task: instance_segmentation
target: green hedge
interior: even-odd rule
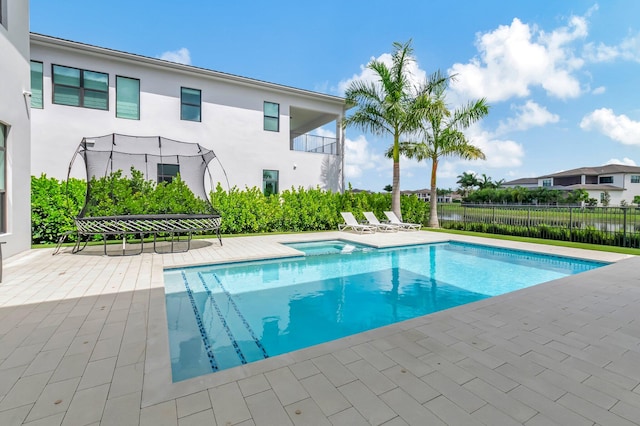
[[[338,224],[343,222],[340,211],[350,211],[359,219],[364,219],[363,211],[373,211],[380,220],[384,219],[384,210],[390,210],[391,194],[384,194],[347,191],[340,193],[319,189],[291,188],[276,195],[266,196],[256,187],[241,190],[235,187],[226,192],[219,184],[210,194],[213,206],[222,216],[221,232],[227,234],[270,232],[299,232],[337,229]],[[122,177],[122,172],[115,172],[110,176],[92,182],[91,202],[87,207],[86,216],[103,216],[133,214],[175,213],[206,213],[207,204],[193,195],[179,177],[170,183],[157,184],[144,180],[141,173],[132,170],[132,178]],[[86,182],[70,178],[69,183],[42,175],[38,178],[32,176],[32,240],[34,244],[56,242],[61,233],[74,229],[73,218],[79,213],[85,202]],[[404,220],[408,222],[427,223],[429,214],[429,205],[414,196],[402,196],[401,203]]]
[[[85,180],[71,179],[67,182],[61,182],[54,178],[48,178],[44,173],[39,177],[31,176],[31,212],[32,244],[56,242],[60,234],[74,228],[73,217],[79,213],[84,203],[86,190],[86,184]]]
[[[319,189],[291,188],[276,195],[264,196],[261,190],[255,187],[242,190],[235,187],[226,192],[219,184],[211,196],[213,206],[222,216],[221,232],[229,234],[265,232],[312,231],[337,229],[338,223],[344,223],[339,212],[346,211],[353,212],[357,219],[364,219],[363,211],[373,211],[381,221],[385,217],[383,212],[391,207],[391,194],[367,193],[363,192],[355,193],[350,190],[340,193]],[[403,196],[400,201],[404,220],[423,223],[428,217],[429,206],[414,196]]]

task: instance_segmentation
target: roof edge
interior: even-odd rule
[[[126,61],[130,61],[138,63],[142,62],[148,65],[163,68],[169,68],[182,72],[196,74],[220,80],[229,81],[238,84],[248,86],[257,86],[265,89],[290,93],[305,97],[318,98],[327,101],[343,105],[345,109],[351,108],[347,104],[345,98],[279,84],[264,81],[208,69],[190,65],[181,64],[165,60],[92,45],[37,33],[30,32],[30,42],[44,46],[49,45],[54,45],[63,49],[76,50],[81,50],[88,53],[96,55],[106,55],[118,58]]]

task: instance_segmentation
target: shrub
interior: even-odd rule
[[[39,177],[31,176],[31,215],[32,243],[45,243],[56,242],[59,236],[64,232],[74,229],[73,217],[79,213],[84,203],[86,190],[86,181],[71,178],[66,182],[61,182],[54,178],[48,178],[44,173]]]

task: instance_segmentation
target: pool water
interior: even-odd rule
[[[287,243],[283,244],[303,252],[307,256],[311,255],[332,254],[347,254],[360,251],[371,251],[376,249],[373,247],[361,244],[340,240],[326,240],[322,241],[301,242]]]
[[[165,271],[166,304],[173,380],[178,381],[255,361],[442,310],[599,267],[604,263],[460,243],[440,243],[434,244],[382,249],[353,250],[328,254],[170,270]],[[322,243],[317,242],[300,250],[312,255],[322,250]],[[334,251],[335,239],[324,247]]]

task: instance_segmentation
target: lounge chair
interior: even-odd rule
[[[408,231],[413,230],[417,231],[420,230],[422,225],[420,224],[401,222],[393,211],[384,211],[385,214],[389,220],[391,224],[399,225],[400,230]]]
[[[381,223],[377,218],[373,212],[363,212],[364,215],[368,223],[369,224],[375,226],[377,231],[388,232],[396,232],[399,230],[400,226],[396,224],[386,223]]]
[[[344,224],[338,224],[338,230],[343,231],[350,229],[360,234],[365,233],[375,233],[376,227],[371,225],[363,224],[359,223],[351,212],[340,212],[345,222]]]

